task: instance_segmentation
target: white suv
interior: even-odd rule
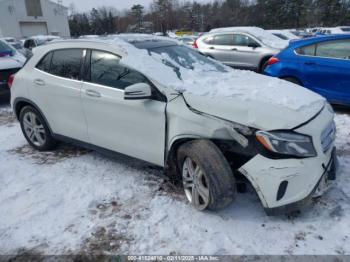
[[[189,202],[198,210],[223,208],[233,201],[236,193],[237,183],[250,182],[255,189],[268,213],[294,208],[323,187],[325,181],[335,178],[335,152],[333,144],[335,133],[332,109],[322,97],[294,84],[250,72],[236,71],[202,55],[196,51],[166,38],[126,35],[114,39],[72,40],[53,43],[34,49],[34,55],[14,79],[11,90],[13,108],[20,122],[25,137],[32,146],[40,151],[54,148],[57,140],[76,142],[89,148],[128,155],[163,167],[171,177],[183,182],[184,190]]]

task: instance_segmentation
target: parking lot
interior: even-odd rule
[[[350,178],[349,174],[350,162],[350,112],[337,110],[336,123],[338,131],[336,142],[340,163],[340,170],[337,180],[323,197],[314,200],[311,206],[303,212],[287,216],[267,217],[258,198],[251,190],[247,193],[239,195],[232,205],[220,212],[199,212],[191,207],[183,195],[182,190],[171,185],[162,174],[160,169],[132,159],[121,157],[112,159],[98,153],[73,146],[61,144],[57,151],[41,153],[31,148],[25,140],[9,105],[1,103],[0,110],[0,242],[3,254],[84,254],[88,253],[107,254],[133,253],[146,254],[254,254],[348,254],[350,250]]]

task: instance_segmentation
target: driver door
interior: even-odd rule
[[[164,162],[165,130],[165,112],[166,102],[156,98],[152,99],[138,100],[124,100],[124,89],[128,86],[138,83],[147,83],[153,86],[143,75],[136,71],[126,68],[119,63],[120,57],[104,51],[93,50],[88,54],[90,55],[87,77],[83,84],[81,96],[88,127],[88,134],[92,144],[114,151],[144,160],[148,162],[163,166]]]

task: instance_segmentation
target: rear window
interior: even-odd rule
[[[210,37],[206,37],[203,41],[204,43],[209,44],[214,44],[214,37],[212,36],[208,36]]]
[[[50,73],[54,75],[71,79],[77,79],[79,78],[82,60],[83,54],[83,50],[81,49],[64,49],[62,50],[58,50],[54,51],[52,56],[50,69]]]
[[[302,55],[311,56],[315,56],[316,49],[316,45],[314,44],[312,45],[301,47],[295,50],[297,54]]]
[[[38,69],[49,73],[51,62],[51,60],[53,52],[49,52],[51,53],[46,54],[40,61],[37,65],[36,68]]]

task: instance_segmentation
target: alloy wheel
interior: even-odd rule
[[[26,112],[24,116],[23,117],[23,127],[26,135],[30,141],[30,142],[36,146],[40,147],[44,145],[46,141],[46,132],[44,127],[40,120],[35,113],[31,112]]]
[[[192,205],[198,210],[204,210],[209,205],[210,199],[209,182],[206,176],[198,164],[189,157],[187,157],[184,162],[183,166],[182,175],[183,184],[185,193],[187,198]]]

